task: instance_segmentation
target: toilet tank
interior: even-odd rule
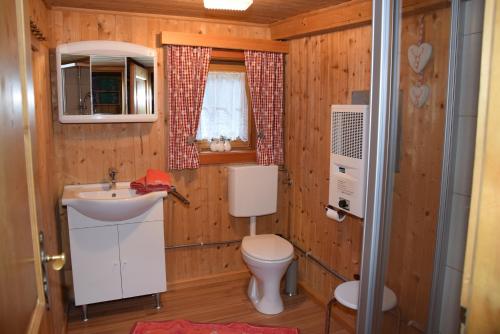
[[[265,215],[275,213],[277,210],[278,170],[278,165],[263,166],[259,165],[238,165],[228,167],[228,190],[229,212],[232,216],[239,217],[248,217]]]

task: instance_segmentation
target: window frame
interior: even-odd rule
[[[203,140],[197,141],[198,150],[200,154],[200,164],[204,165],[213,164],[233,163],[244,162],[256,162],[256,129],[252,105],[248,80],[248,76],[246,74],[246,87],[248,110],[248,141],[231,140],[232,151],[226,152],[212,152],[209,147],[210,143],[208,140]],[[209,67],[209,71],[220,72],[243,72],[247,74],[246,66],[244,62],[244,52],[232,50],[219,50],[217,49],[212,51],[212,55]]]

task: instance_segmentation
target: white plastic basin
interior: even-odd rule
[[[62,200],[62,204],[72,207],[80,213],[92,219],[104,221],[121,221],[130,219],[138,216],[150,209],[156,202],[164,198],[169,194],[165,191],[152,192],[144,195],[137,195],[134,190],[130,189],[130,182],[121,182],[116,184],[116,188],[112,189],[109,184],[70,185],[64,187]]]

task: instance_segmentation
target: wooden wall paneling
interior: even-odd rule
[[[334,6],[307,13],[302,14],[271,24],[271,33],[273,39],[285,39],[296,38],[308,35],[322,33],[336,29],[348,29],[357,25],[366,24],[371,21],[371,0],[356,0]]]
[[[194,33],[209,33],[252,38],[269,38],[269,30],[261,26],[203,22],[199,20],[168,19],[157,16],[126,15],[111,13],[65,10],[51,10],[51,48],[62,43],[93,39],[122,40],[158,48],[158,95],[156,99],[159,115],[158,122],[143,124],[85,124],[75,125],[59,123],[55,112],[53,124],[56,148],[57,174],[61,176],[57,183],[58,194],[62,193],[62,187],[66,184],[102,182],[107,178],[107,168],[113,166],[119,170],[119,181],[133,180],[145,174],[148,167],[166,169],[166,152],[167,122],[163,49],[160,44],[159,33],[164,30]],[[169,197],[165,202],[165,238],[168,245],[240,239],[248,233],[248,220],[231,218],[227,209],[227,190],[226,171],[225,166],[207,166],[194,171],[173,172],[173,179],[179,191],[187,196],[192,204],[188,208]],[[169,282],[183,281],[220,273],[245,270],[238,245],[197,248],[167,251],[167,277]],[[284,222],[274,216],[259,218],[259,232],[283,231]]]
[[[324,104],[324,96],[327,96],[330,88],[328,84],[329,66],[328,57],[329,59],[329,44],[328,36],[320,36],[319,63],[319,70],[317,80],[320,84],[318,92],[319,94],[318,98],[319,104],[315,112],[318,116],[318,120],[315,123],[314,131],[316,139],[314,155],[318,157],[329,157],[330,147],[329,142],[330,136],[326,135],[329,131],[330,125],[328,112],[321,112]],[[324,209],[328,203],[328,195],[325,196],[326,188],[321,186],[324,175],[328,175],[329,163],[321,163],[315,166],[314,175],[315,175],[314,186],[314,192],[316,195],[315,201],[318,206],[315,213],[318,218],[317,239],[319,246],[318,254],[323,259],[328,259],[329,247],[329,239],[332,234],[331,230],[334,224],[321,224],[319,221],[324,214]],[[323,276],[323,282],[326,278],[326,272]]]
[[[60,246],[60,231],[57,224],[56,209],[58,201],[56,186],[53,181],[55,168],[54,159],[54,147],[52,125],[52,117],[50,99],[49,51],[44,43],[37,43],[36,50],[32,50],[32,68],[35,103],[35,124],[36,140],[33,147],[34,153],[34,175],[36,195],[38,230],[44,233],[44,250],[47,254],[54,255],[59,254],[62,250]],[[49,297],[51,306],[48,320],[52,329],[59,333],[65,328],[65,305],[62,288],[62,273],[52,270],[49,265],[48,278],[50,293]]]
[[[349,29],[365,25],[369,25],[371,22],[372,9],[371,0],[354,0],[318,10],[308,12],[291,17],[282,20],[271,24],[271,35],[272,39],[279,40],[290,39],[330,32],[337,30]],[[412,15],[423,12],[427,12],[438,9],[450,6],[449,1],[445,0],[405,0],[402,5],[404,15]]]
[[[287,80],[285,128],[286,138],[286,164],[293,182],[289,190],[290,226],[290,235],[293,241],[327,265],[349,278],[359,273],[362,236],[362,225],[359,219],[349,218],[344,223],[338,223],[327,218],[324,214],[324,207],[328,202],[330,132],[330,105],[350,103],[351,90],[369,90],[370,79],[369,72],[371,56],[369,50],[371,43],[370,26],[358,28],[305,38],[290,40],[290,52],[287,58]],[[301,255],[299,262],[299,274],[301,282],[306,286],[324,303],[328,300],[334,288],[339,282],[317,265]],[[335,311],[354,329],[354,314],[335,309]]]
[[[55,151],[51,97],[51,70],[49,64],[50,53],[49,52],[48,41],[40,41],[32,33],[31,37],[32,49],[32,64],[33,90],[35,101],[35,111],[33,127],[36,138],[33,142],[35,183],[37,211],[39,230],[43,231],[45,239],[45,253],[55,255],[61,253],[61,226],[58,225],[59,217],[56,211],[59,198],[57,188],[57,166]],[[65,305],[62,286],[63,277],[62,272],[57,272],[50,269],[48,273],[51,306],[48,319],[54,331],[59,333],[65,329]],[[29,15],[30,19],[38,28],[45,38],[50,38],[52,32],[49,11],[45,6],[44,2],[36,0],[30,0],[28,4]]]
[[[333,97],[333,104],[341,104],[350,103],[350,99],[348,97],[349,91],[353,78],[349,75],[350,71],[359,71],[363,67],[358,67],[350,68],[349,57],[354,55],[350,53],[350,42],[353,38],[355,30],[351,30],[343,34],[338,34],[338,46],[341,48],[337,51],[339,59],[337,73],[339,81],[336,84],[337,88],[336,90],[338,95]],[[334,221],[326,220],[330,223],[335,224],[336,248],[335,256],[337,257],[336,270],[348,278],[352,277],[350,270],[349,234],[352,221],[351,217],[350,217],[343,223],[338,223]],[[329,111],[325,114],[328,114],[327,120],[330,121],[330,106],[326,105],[325,109]],[[322,159],[323,164],[329,165],[329,159]],[[327,129],[329,134],[331,130],[331,124]],[[327,172],[329,174],[329,167]]]
[[[203,225],[203,231],[207,241],[216,241],[222,238],[227,240],[224,229],[225,227],[222,220],[224,208],[224,199],[228,200],[226,195],[225,197],[226,189],[221,185],[225,182],[220,182],[221,178],[207,177],[214,174],[210,173],[203,173],[204,185],[203,183],[204,201],[209,201],[210,205],[202,214],[202,216],[207,216],[208,222]],[[220,168],[207,167],[203,169],[216,169],[215,173],[220,174],[223,172]],[[221,258],[216,260],[220,262]],[[217,208],[217,210],[213,209]]]
[[[306,229],[307,219],[307,215],[304,206],[305,204],[304,199],[307,195],[306,194],[307,190],[305,186],[305,180],[308,176],[305,172],[300,174],[299,192],[300,196],[305,196],[300,198],[300,201],[296,202],[297,206],[295,212],[299,219],[298,231],[299,239],[303,247],[306,247],[306,251],[310,251],[310,245],[305,242],[308,241],[306,233],[309,231]],[[304,108],[303,113],[299,119],[302,124],[307,124],[309,116],[308,103],[309,105],[309,92],[304,92],[302,99]],[[309,64],[309,41],[303,45],[303,50],[304,52],[300,60],[302,63]],[[306,144],[305,141],[301,143],[299,142],[300,151],[299,152],[300,158],[307,162],[305,154]],[[307,74],[305,82],[302,82],[304,86],[308,87],[310,82],[309,77],[309,70],[307,66],[303,67]],[[307,132],[305,129],[300,134],[306,138],[307,138]],[[304,171],[305,171],[307,167],[303,165]]]
[[[314,93],[311,100],[311,110],[313,127],[308,130],[311,135],[309,146],[311,160],[315,160],[315,157],[328,157],[329,147],[328,143],[323,141],[320,134],[320,126],[326,113],[322,112],[324,104],[322,94],[324,91],[321,83],[323,76],[323,63],[326,63],[327,56],[322,53],[325,49],[324,44],[327,43],[324,36],[318,36],[312,45],[314,53],[320,54],[320,57],[315,58],[312,75],[314,87]],[[320,181],[321,175],[319,166],[317,164],[308,167],[309,178],[310,186],[309,184],[310,199],[314,205],[310,214],[311,218],[311,225],[314,226],[314,235],[313,239],[314,243],[312,250],[315,254],[321,255],[326,252],[324,245],[326,241],[324,231],[327,225],[322,223],[322,219],[324,219],[324,208],[327,203],[322,197],[322,193],[320,189]],[[326,276],[325,273],[317,272],[316,279],[320,285],[324,285]]]

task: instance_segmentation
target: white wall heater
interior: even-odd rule
[[[369,107],[366,105],[333,105],[331,111],[331,142],[330,167],[329,205],[337,209],[351,214],[361,218],[364,217],[366,180],[368,125],[368,117]]]

